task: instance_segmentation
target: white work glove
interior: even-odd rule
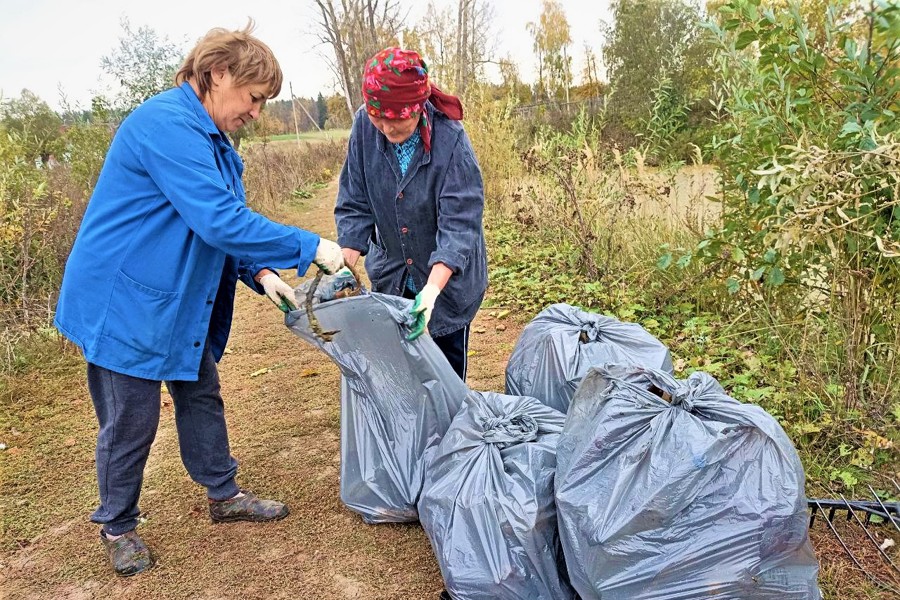
[[[416,321],[406,339],[410,341],[414,340],[422,334],[426,329],[431,317],[437,297],[441,292],[437,285],[429,283],[416,295],[414,303],[410,310],[410,314],[416,316]]]
[[[297,309],[293,302],[294,297],[294,291],[292,287],[286,283],[275,273],[268,273],[260,278],[259,282],[263,287],[265,294],[285,313]]]
[[[323,272],[330,275],[335,273],[344,266],[344,259],[341,247],[336,243],[330,240],[324,238],[320,238],[315,257],[313,261]]]

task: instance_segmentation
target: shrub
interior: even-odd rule
[[[32,151],[17,133],[0,133],[0,320],[4,328],[0,344],[4,351],[0,358],[0,372],[18,364],[16,345],[33,332],[48,331],[63,270],[88,199],[111,138],[110,130],[104,125],[80,123],[69,128],[57,143],[62,150],[57,161],[36,162],[32,157]]]
[[[898,147],[893,138],[900,127],[895,114],[900,102],[900,5],[877,0],[866,13],[851,12],[846,2],[830,6],[818,28],[807,22],[796,3],[780,12],[762,8],[758,0],[734,0],[720,8],[721,22],[708,25],[718,45],[716,60],[723,78],[718,105],[728,118],[723,121],[712,143],[723,176],[723,225],[700,243],[693,256],[718,268],[731,292],[766,308],[773,324],[802,321],[814,362],[823,362],[838,372],[847,406],[853,408],[864,398],[873,401],[872,409],[879,412],[896,387],[900,278],[900,210],[898,206]]]

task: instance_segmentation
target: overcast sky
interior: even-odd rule
[[[282,96],[287,97],[287,81],[292,82],[295,96],[313,97],[320,91],[327,95],[334,90],[334,79],[320,57],[327,49],[317,44],[314,31],[316,17],[312,0],[151,0],[140,2],[132,0],[0,0],[0,92],[3,98],[17,97],[23,88],[30,89],[55,108],[60,108],[60,89],[73,105],[88,109],[93,92],[108,91],[108,83],[102,79],[101,58],[116,48],[121,32],[120,19],[127,17],[133,30],[146,25],[188,49],[209,29],[219,26],[235,29],[243,26],[249,15],[257,22],[256,35],[272,48],[284,71],[285,84]],[[520,75],[527,81],[534,81],[534,59],[526,23],[538,20],[541,0],[488,0],[494,7],[498,54],[511,55],[520,65]],[[571,27],[577,78],[585,42],[599,54],[601,41],[599,21],[608,19],[608,0],[560,0]],[[408,23],[417,21],[426,2],[406,3],[411,11]],[[456,5],[456,0],[434,0],[437,5]]]

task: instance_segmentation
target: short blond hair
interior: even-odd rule
[[[268,86],[268,97],[273,98],[280,93],[283,77],[280,65],[269,47],[251,34],[255,27],[253,20],[249,19],[247,25],[242,29],[233,31],[222,28],[211,29],[190,52],[175,77],[176,86],[192,79],[197,86],[202,101],[211,89],[212,79],[211,72],[218,67],[225,66],[233,76],[235,85],[263,84]]]

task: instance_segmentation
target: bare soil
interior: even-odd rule
[[[113,576],[98,538],[98,527],[87,520],[97,496],[92,457],[96,426],[81,364],[69,353],[0,387],[4,415],[0,422],[0,441],[9,447],[0,453],[0,581],[0,599],[205,599],[436,599],[443,584],[429,544],[419,524],[368,526],[339,501],[339,372],[326,356],[288,331],[278,310],[266,299],[244,290],[238,293],[232,338],[219,367],[233,453],[240,462],[239,483],[263,496],[280,498],[291,506],[291,516],[277,523],[213,525],[208,518],[204,490],[190,480],[180,461],[171,401],[164,393],[162,420],[146,471],[141,504],[144,520],[138,529],[158,561],[152,570],[126,580]],[[482,309],[473,326],[468,384],[476,390],[503,391],[505,365],[521,330],[531,315],[512,314],[501,319],[498,307]],[[335,238],[332,211],[335,189],[333,184],[313,199],[283,208],[277,218]],[[813,534],[826,572],[844,591],[861,585],[866,576],[854,570],[820,529]],[[880,597],[834,593],[833,598]]]

